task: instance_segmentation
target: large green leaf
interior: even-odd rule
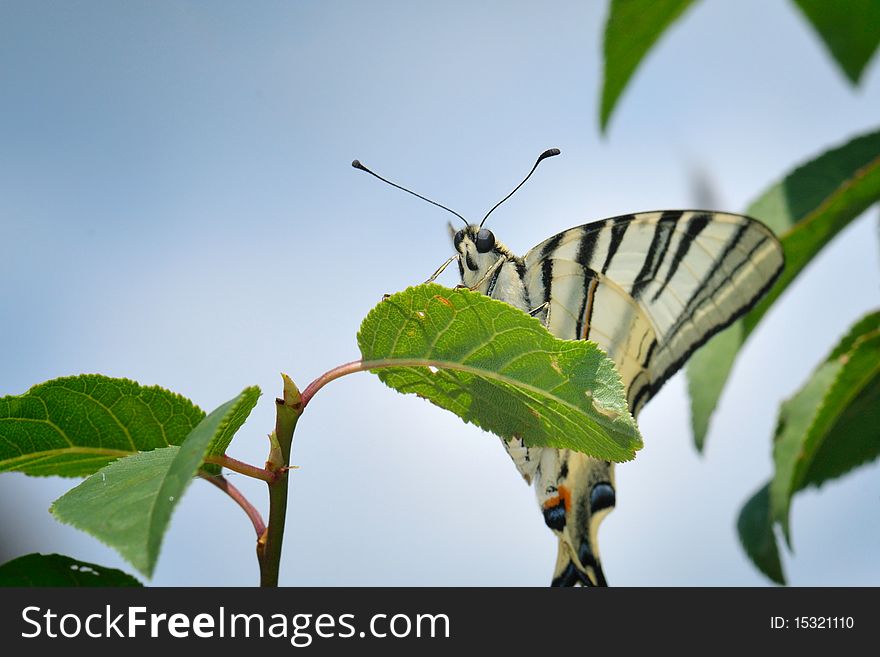
[[[141,582],[124,572],[116,569],[108,568],[57,554],[34,554],[26,555],[0,565],[0,587],[142,587]]]
[[[604,66],[603,85],[600,110],[600,128],[605,130],[616,103],[641,61],[667,28],[692,4],[695,0],[611,0],[604,35]]]
[[[880,0],[849,0],[845,2],[829,0],[794,0],[824,42],[833,57],[853,84],[857,84],[868,63],[880,43]]]
[[[783,582],[777,544],[773,530],[776,523],[781,526],[791,547],[789,512],[793,495],[810,485],[820,485],[880,456],[880,312],[875,312],[858,322],[840,342],[799,391],[781,406],[774,446],[775,471],[772,480],[742,508],[738,525],[740,538],[747,553],[759,569],[775,581]]]
[[[509,305],[465,289],[453,290],[430,283],[395,294],[375,307],[363,322],[357,338],[364,360],[377,364],[375,371],[383,382],[401,392],[418,395],[503,438],[521,437],[527,444],[574,449],[600,458],[619,462],[632,459],[642,444],[638,428],[628,409],[624,389],[613,362],[592,342],[559,340],[550,334],[538,320]]]
[[[217,408],[195,427],[180,447],[173,446],[135,454],[111,463],[54,502],[51,511],[58,519],[89,533],[115,549],[136,568],[148,577],[152,576],[162,540],[174,509],[200,467],[212,444],[234,424],[241,425],[243,408],[251,408],[254,396],[260,394],[256,388],[248,388],[235,398]]]
[[[774,448],[775,474],[771,486],[771,511],[773,519],[781,524],[790,546],[789,512],[792,495],[810,484],[817,485],[874,459],[880,454],[880,377],[880,312],[870,315],[856,325],[806,383],[781,409]]]
[[[741,509],[737,523],[738,535],[745,551],[758,568],[773,581],[780,584],[784,584],[785,580],[770,513],[769,500],[769,485],[765,485],[753,495],[751,499]]]
[[[0,471],[18,471],[30,475],[82,476],[92,474],[113,460],[140,451],[180,444],[204,416],[204,412],[186,398],[157,386],[142,386],[130,380],[94,375],[81,375],[56,379],[35,386],[23,395],[0,398]]]
[[[845,227],[871,205],[880,199],[880,130],[859,137],[842,146],[829,151],[812,161],[798,168],[768,190],[748,208],[747,214],[761,220],[780,235],[786,258],[786,266],[774,287],[748,314],[711,340],[692,357],[687,368],[690,390],[700,392],[691,396],[692,424],[696,446],[702,450],[711,414],[714,410],[739,350],[770,307],[814,257]]]

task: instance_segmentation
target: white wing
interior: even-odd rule
[[[526,254],[523,280],[533,308],[547,302],[546,326],[551,333],[564,339],[589,339],[598,343],[616,363],[627,388],[630,407],[634,415],[705,341],[749,310],[773,283],[785,264],[782,249],[774,234],[760,222],[741,215],[701,211],[669,211],[624,215],[570,229],[541,243]]]

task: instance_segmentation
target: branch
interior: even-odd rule
[[[258,537],[262,536],[266,529],[265,524],[259,512],[244,496],[237,488],[221,475],[210,475],[203,472],[199,472],[200,477],[217,487],[225,493],[243,509],[252,523]]]
[[[271,448],[266,467],[275,477],[273,481],[268,482],[269,496],[269,521],[265,532],[257,538],[257,554],[260,567],[260,586],[277,587],[288,499],[289,463],[294,430],[304,406],[300,393],[289,376],[282,375],[284,382],[283,397],[276,400],[276,429],[270,436]]]
[[[392,367],[429,367],[433,366],[448,367],[448,365],[441,362],[423,358],[398,359],[394,358],[369,361],[360,360],[347,363],[336,367],[326,372],[309,384],[301,394],[303,410],[316,392],[327,384],[343,376],[354,373]]]
[[[205,458],[205,462],[221,466],[235,472],[271,483],[278,477],[276,473],[235,459],[224,454],[225,455],[212,455]]]

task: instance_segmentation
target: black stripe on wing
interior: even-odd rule
[[[680,241],[669,269],[661,285],[657,291],[652,297],[652,301],[657,301],[676,273],[682,261],[687,255],[693,242],[697,237],[710,222],[712,213],[702,212],[693,215],[688,222],[685,234]]]
[[[664,262],[669,245],[672,239],[675,225],[684,213],[681,211],[665,211],[661,216],[656,225],[653,237],[641,270],[635,279],[630,294],[638,300],[649,283],[654,280],[662,263]]]
[[[543,287],[543,297],[542,302],[546,304],[549,301],[553,275],[553,260],[551,256],[555,251],[566,233],[559,233],[545,242],[542,255],[541,270],[541,276]]]
[[[635,216],[630,215],[616,218],[605,223],[611,222],[610,228],[611,232],[610,243],[601,272],[605,274],[609,268],[622,242],[627,229]]]

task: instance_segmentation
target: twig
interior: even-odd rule
[[[246,463],[225,455],[212,455],[205,458],[205,462],[215,464],[244,475],[271,483],[277,478],[277,474],[271,471]]]
[[[237,488],[221,475],[213,475],[199,471],[199,476],[210,483],[214,485],[224,492],[243,509],[252,523],[257,534],[258,538],[264,534],[266,527],[261,515],[257,509],[251,504]]]

